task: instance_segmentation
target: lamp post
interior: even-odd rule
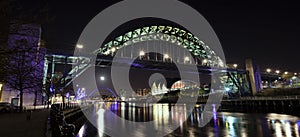
[[[141,50],[139,53],[140,60],[141,58],[142,60],[142,58],[145,54],[145,52]]]
[[[190,62],[190,59],[187,55],[184,59],[184,63],[189,62]]]
[[[164,57],[164,61],[166,61],[166,59],[169,59],[169,55],[168,54],[164,54],[163,59]]]
[[[269,67],[267,70],[266,68],[266,72],[270,73],[272,71]]]
[[[103,77],[102,75],[100,78],[101,81],[104,81],[105,79],[104,75]]]
[[[207,59],[204,59],[202,62],[203,65],[207,65],[208,61]]]
[[[233,64],[233,67],[236,69],[238,66],[238,64]]]
[[[77,43],[76,48],[81,49],[84,47],[82,44],[78,44]]]
[[[270,88],[272,84],[271,85],[271,81],[269,77],[268,78],[268,84]],[[272,70],[269,68],[267,68],[266,71],[267,73],[271,73]]]
[[[81,44],[77,44],[76,46],[77,50],[78,48],[79,56],[81,56],[81,50],[85,47]]]

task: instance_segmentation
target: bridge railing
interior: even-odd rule
[[[256,97],[245,97],[237,98],[237,100],[300,100],[300,96],[284,96],[270,97],[258,97],[254,96]],[[223,99],[226,100],[233,100],[231,99]]]

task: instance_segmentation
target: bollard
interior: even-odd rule
[[[27,110],[26,115],[26,119],[29,120],[31,119],[32,111],[31,110]]]

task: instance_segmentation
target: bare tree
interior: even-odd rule
[[[7,74],[7,77],[5,81],[7,85],[11,88],[16,90],[19,91],[20,99],[20,111],[22,111],[23,107],[23,96],[24,92],[26,92],[37,93],[37,90],[41,90],[43,70],[43,58],[43,54],[40,54],[40,50],[39,47],[35,46],[31,46],[26,39],[23,39],[15,41],[15,46],[11,46],[7,49],[7,53],[11,53],[7,55],[8,60],[9,63],[7,64],[5,69]]]
[[[23,24],[43,24],[51,22],[54,18],[49,16],[48,11],[48,6],[47,2],[43,1],[37,1],[35,4],[37,5],[31,5],[23,4],[27,1],[9,0],[1,0],[0,3],[0,81],[5,83],[13,89],[20,91],[20,105],[23,106],[23,92],[35,92],[35,100],[34,104],[36,104],[37,92],[34,88],[39,89],[42,85],[39,79],[43,69],[37,69],[37,66],[41,65],[44,53],[39,55],[40,49],[37,45],[33,46],[28,46],[33,44],[29,41],[23,40],[15,42],[17,46],[12,46],[8,41],[9,37],[11,34],[12,29],[19,29],[15,26],[19,26]],[[15,24],[14,28],[10,25]]]

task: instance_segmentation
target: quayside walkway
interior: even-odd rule
[[[29,120],[27,117],[27,112],[13,113],[8,113],[0,114],[0,129],[1,137],[46,137],[47,135],[47,121],[49,114],[49,110],[47,109],[37,109],[39,110],[34,110],[31,112],[31,116]]]

